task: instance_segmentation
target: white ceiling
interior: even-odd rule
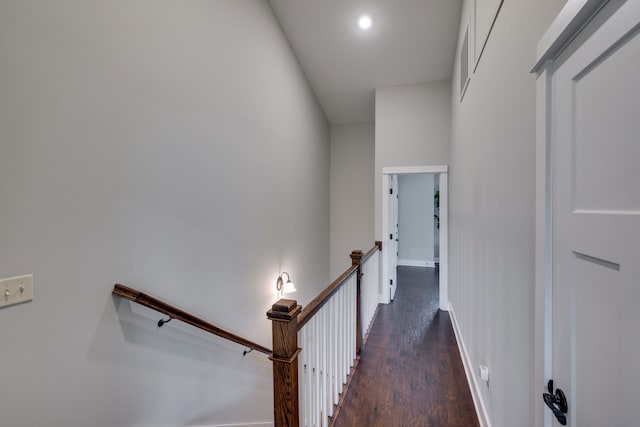
[[[375,88],[435,81],[449,78],[452,71],[459,26],[461,0],[269,0],[275,14],[330,123],[341,124],[374,121]],[[368,31],[361,31],[357,24],[358,18],[363,14],[368,14],[374,22]]]

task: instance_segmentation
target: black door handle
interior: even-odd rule
[[[556,389],[555,394],[553,391],[553,380],[549,380],[547,387],[548,389],[548,393],[543,393],[543,398],[545,403],[552,411],[558,421],[562,425],[567,425],[567,419],[565,414],[568,412],[568,406],[565,394],[561,389]]]

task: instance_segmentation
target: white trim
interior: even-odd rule
[[[253,423],[231,424],[222,424],[208,425],[188,426],[191,427],[274,427],[274,422],[258,422],[257,423]]]
[[[555,59],[591,19],[609,0],[568,0],[566,4],[552,23],[539,42],[537,48],[537,58],[531,72],[536,73],[540,71],[544,68],[545,61]]]
[[[552,78],[554,70],[554,61],[603,7],[609,0],[569,0],[538,43],[537,60],[531,72],[537,73],[536,127],[536,211],[534,317],[534,360],[533,395],[537,396],[545,388],[547,380],[552,378],[553,372],[553,180],[553,155],[551,135],[552,89]],[[549,427],[555,424],[552,414],[540,400],[536,399],[534,405],[534,425]]]
[[[552,378],[552,344],[553,282],[552,284],[553,260],[553,204],[552,189],[553,171],[552,164],[550,116],[551,112],[551,79],[553,72],[553,61],[549,60],[545,62],[545,68],[540,71],[537,82],[536,123],[536,225],[535,248],[534,330],[534,368],[533,395],[538,395],[544,388],[547,380]],[[536,400],[534,407],[534,425],[551,426],[553,421],[551,411],[546,410],[546,407],[541,400]]]
[[[389,267],[389,240],[387,237],[389,234],[389,215],[390,205],[388,196],[390,187],[391,176],[387,174],[382,174],[382,212],[381,216],[382,226],[382,250],[381,265],[382,263],[381,287],[379,295],[379,302],[385,304],[390,303],[390,291],[389,280],[390,276]]]
[[[439,253],[440,257],[439,274],[439,295],[440,299],[439,306],[441,310],[445,311],[449,310],[448,274],[449,271],[448,232],[448,173],[442,173],[440,176],[439,188],[440,194],[440,211],[439,215],[440,223],[440,233],[439,240],[440,244]]]
[[[398,259],[398,260],[398,266],[420,267],[424,267],[435,268],[435,261],[423,260],[400,259]]]
[[[475,407],[479,423],[481,427],[491,427],[491,422],[486,407],[485,403],[480,392],[479,384],[474,373],[473,366],[460,331],[453,307],[449,303],[449,313],[454,332],[458,346],[459,351],[463,364],[469,387],[472,395],[472,399]]]
[[[383,167],[382,172],[383,175],[401,175],[405,174],[428,173],[448,173],[448,165],[435,165],[433,166],[414,166],[392,167]]]
[[[389,203],[390,175],[425,173],[440,174],[440,259],[439,282],[439,293],[440,297],[439,308],[443,311],[448,311],[449,307],[448,280],[448,165],[437,165],[435,166],[382,167],[382,183],[381,187],[382,211],[381,215],[382,239],[382,268],[380,302],[386,304],[390,303],[390,295],[389,282],[390,274],[388,266],[389,262],[388,239],[385,237],[389,235]]]

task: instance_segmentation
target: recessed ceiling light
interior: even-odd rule
[[[372,23],[370,16],[364,15],[360,17],[358,23],[359,27],[364,30],[369,29]]]

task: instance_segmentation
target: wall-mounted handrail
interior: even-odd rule
[[[298,321],[297,326],[299,330],[312,318],[314,314],[318,312],[337,291],[346,283],[348,278],[357,271],[358,267],[357,265],[353,265],[345,271],[341,276],[332,283],[307,305],[298,316]]]
[[[166,315],[171,319],[176,319],[200,329],[231,341],[251,349],[272,356],[272,350],[266,347],[234,334],[224,330],[191,314],[149,295],[132,288],[119,284],[115,284],[112,294],[152,309]]]

